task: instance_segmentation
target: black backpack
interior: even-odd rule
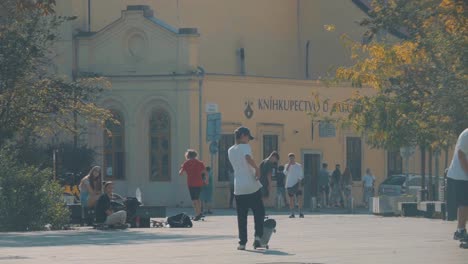
[[[192,222],[190,218],[187,214],[183,213],[181,213],[167,218],[167,222],[171,228],[190,228],[193,226]]]

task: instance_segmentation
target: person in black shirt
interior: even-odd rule
[[[270,192],[271,192],[272,178],[273,173],[275,173],[276,169],[276,165],[279,159],[279,154],[275,151],[273,151],[269,156],[269,157],[261,162],[259,168],[260,166],[260,182],[262,185],[261,191],[264,204],[267,202]]]
[[[342,199],[341,180],[342,175],[340,169],[340,165],[336,164],[335,170],[333,171],[332,176],[332,180],[331,184],[332,188],[331,202],[335,207],[339,207],[341,204]]]
[[[96,223],[102,223],[108,225],[126,225],[126,219],[127,215],[126,211],[119,211],[114,213],[111,208],[111,203],[110,198],[112,197],[113,189],[113,182],[106,182],[104,186],[104,193],[99,198],[96,205]]]
[[[288,204],[288,203],[286,199],[285,180],[284,167],[282,165],[278,167],[278,172],[276,173],[277,189],[277,205],[278,209],[279,209]]]

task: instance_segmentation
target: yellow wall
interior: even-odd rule
[[[347,33],[359,40],[362,31],[355,22],[365,16],[351,1],[345,0],[234,0],[117,0],[107,1],[92,1],[91,20],[92,31],[98,31],[119,18],[127,5],[149,5],[153,10],[156,17],[175,27],[196,27],[200,33],[199,63],[208,73],[240,74],[239,48],[244,48],[246,56],[246,75],[297,78],[305,78],[305,42],[310,39],[310,78],[314,79],[325,76],[330,70],[330,66],[348,63],[348,56],[339,37],[343,33]],[[87,0],[73,0],[72,4],[73,12],[78,18],[73,24],[75,29],[87,30]],[[336,24],[336,32],[324,31],[324,24]]]

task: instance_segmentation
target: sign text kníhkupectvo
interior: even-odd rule
[[[257,100],[257,106],[258,110],[267,111],[287,111],[310,112],[327,112],[331,111],[332,104],[327,101],[316,102],[316,101],[301,100],[279,99],[271,98],[265,99],[267,98],[261,98]],[[349,114],[351,105],[347,103],[339,103],[337,106],[336,112],[345,112]]]

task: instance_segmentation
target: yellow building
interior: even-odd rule
[[[350,130],[314,121],[308,116],[309,112],[329,115],[332,103],[349,98],[355,90],[347,85],[327,86],[318,80],[328,75],[331,67],[346,64],[348,55],[338,37],[344,32],[359,40],[363,30],[355,23],[366,15],[355,3],[361,1],[297,0],[248,0],[224,1],[216,0],[92,1],[89,9],[87,0],[59,1],[57,9],[60,14],[77,16],[76,21],[62,27],[62,40],[56,47],[58,72],[71,76],[73,72],[94,72],[108,77],[112,84],[112,89],[104,94],[99,103],[114,112],[122,125],[110,127],[113,136],[104,133],[102,129],[91,125],[83,142],[95,148],[99,154],[97,163],[102,165],[105,178],[116,181],[116,193],[133,196],[137,187],[142,190],[144,203],[154,205],[191,205],[185,179],[177,175],[187,148],[196,148],[205,164],[213,164],[215,179],[214,203],[218,207],[227,207],[229,194],[227,149],[233,142],[233,130],[240,125],[248,126],[256,138],[252,143],[254,158],[258,163],[273,150],[280,151],[281,163],[285,163],[287,154],[293,151],[304,166],[306,207],[316,192],[316,181],[320,163],[327,162],[331,171],[336,163],[351,168],[354,180],[353,193],[358,204],[362,201],[361,178],[367,168],[371,168],[379,184],[387,175],[405,170],[419,171],[418,155],[411,158],[408,168],[404,169],[398,152],[371,149],[359,135]],[[212,157],[206,137],[207,113],[220,112],[222,117],[222,135],[218,144],[219,152]],[[324,29],[328,23],[336,28],[332,33]],[[363,88],[360,93],[373,93],[369,88]],[[338,115],[346,115],[347,109],[341,108]],[[320,94],[320,101],[315,101],[313,94]],[[269,205],[273,205],[273,194]]]

